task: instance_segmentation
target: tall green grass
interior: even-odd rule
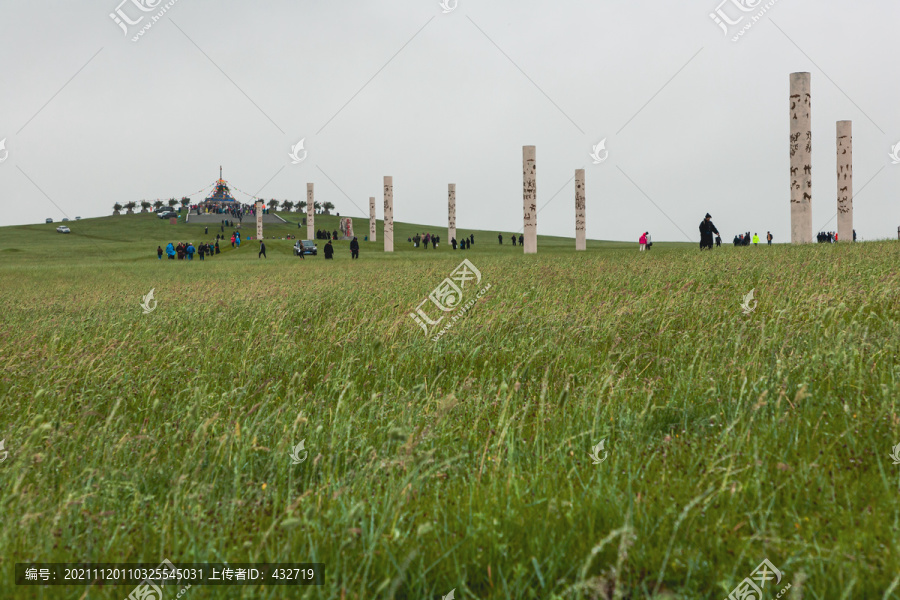
[[[0,295],[4,308],[0,341],[0,435],[11,455],[0,466],[2,593],[11,598],[125,598],[131,587],[14,587],[11,566],[26,561],[160,562],[324,562],[326,585],[305,589],[192,586],[189,598],[438,598],[455,588],[456,598],[723,598],[766,557],[785,574],[777,590],[792,582],[791,598],[898,598],[900,469],[888,455],[900,439],[900,336],[896,242],[800,247],[723,248],[708,254],[678,244],[639,254],[636,247],[594,244],[586,254],[570,250],[571,240],[543,240],[540,254],[527,257],[481,232],[469,253],[408,248],[403,237],[393,257],[364,245],[358,262],[341,245],[336,261],[291,257],[289,240],[269,242],[269,260],[258,259],[253,244],[206,261],[156,261],[155,245],[184,237],[144,216],[90,223],[95,242],[19,227],[0,238]],[[476,265],[492,288],[439,342],[429,340],[407,314],[465,257]],[[303,464],[291,465],[289,449],[303,439],[310,456]],[[587,452],[603,439],[609,459],[594,466]],[[145,315],[138,304],[155,287],[157,310]],[[743,315],[740,300],[752,288],[759,305]],[[52,252],[57,244],[85,244],[80,252]]]

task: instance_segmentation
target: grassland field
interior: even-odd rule
[[[575,253],[573,239],[540,236],[536,256],[496,240],[497,231],[458,230],[477,241],[468,252],[450,250],[445,228],[396,223],[394,254],[384,254],[382,240],[364,243],[368,221],[354,220],[362,257],[353,262],[346,242],[336,242],[336,260],[293,257],[292,240],[266,239],[268,259],[258,259],[255,241],[203,261],[157,261],[155,249],[168,243],[212,241],[219,228],[163,222],[148,214],[70,221],[71,235],[56,234],[57,223],[0,228],[0,436],[9,455],[0,465],[0,598],[126,598],[132,586],[15,586],[13,569],[16,562],[323,562],[324,585],[311,587],[194,585],[181,598],[425,599],[455,593],[457,599],[723,599],[766,558],[784,577],[765,586],[763,598],[812,599],[900,599],[900,467],[890,456],[900,439],[900,311],[897,242],[732,248],[701,253],[694,244],[658,243],[640,254],[635,243],[589,241],[587,252]],[[477,266],[490,289],[437,341],[430,340],[408,315],[465,257]],[[442,235],[439,249],[414,248],[405,239],[418,231]],[[291,212],[285,225],[266,226],[266,236],[306,235]],[[291,448],[303,440],[309,459],[292,465]],[[158,305],[147,315],[139,303],[152,288]],[[595,465],[588,453],[602,440],[606,459]],[[753,288],[757,305],[746,315],[741,300]],[[337,217],[317,216],[317,227],[337,229]]]

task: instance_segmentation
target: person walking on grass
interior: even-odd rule
[[[453,250],[455,251],[457,248],[457,241],[455,237],[451,238],[451,245]]]
[[[193,260],[193,256],[196,250],[192,243],[189,243],[186,249],[188,260]]]
[[[713,233],[719,236],[719,232],[711,220],[711,216],[708,212],[699,226],[700,235],[701,233],[700,248],[701,250],[705,248],[712,249],[713,247]]]
[[[235,246],[235,234],[232,234],[231,239],[231,244],[234,249]]]
[[[174,260],[176,252],[175,251],[174,246],[171,242],[167,245],[166,249],[166,253],[169,260]]]
[[[758,235],[759,234],[755,232],[752,238],[752,242],[756,248],[758,246],[760,239]]]
[[[511,236],[512,242],[512,246],[514,246],[514,248],[517,244],[517,239],[515,235],[513,235]]]
[[[258,254],[258,258],[262,257],[267,258],[266,253],[266,248],[263,240],[261,238],[260,240],[260,249]]]
[[[354,237],[350,244],[351,256],[352,259],[357,259],[359,256],[359,245],[357,237]]]
[[[158,256],[158,260],[161,260],[162,258],[163,251],[161,247],[162,246],[158,246],[157,252]]]
[[[717,248],[721,246],[722,241],[721,236],[717,234],[715,239],[715,243]]]
[[[330,240],[329,239],[324,247],[324,255],[325,259],[333,259],[334,249]]]
[[[519,245],[522,246],[524,245],[524,239],[523,235],[520,234],[519,237],[518,242],[519,240]]]
[[[766,240],[767,238],[767,244],[770,245],[772,244],[773,237],[770,231],[767,233]]]
[[[498,234],[498,237],[499,245],[502,245],[503,243],[503,238],[502,234]]]
[[[639,251],[643,252],[644,251],[646,250],[647,244],[647,232],[645,232],[640,236],[639,241]]]

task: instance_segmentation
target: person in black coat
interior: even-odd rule
[[[456,250],[457,248],[457,241],[455,237],[451,239],[451,243],[453,250]]]
[[[331,243],[331,240],[329,240],[324,247],[324,255],[325,259],[333,259],[334,249]]]
[[[267,258],[266,253],[266,248],[264,243],[261,239],[260,242],[260,249],[258,254],[258,258],[263,257]]]
[[[357,259],[359,256],[359,246],[357,237],[354,237],[350,244],[351,256],[352,259]]]
[[[719,232],[711,220],[711,216],[708,212],[699,226],[700,235],[701,233],[700,249],[708,248],[713,249],[713,233],[719,236]]]
[[[338,234],[336,230],[333,231],[333,235],[332,239],[334,240],[337,240],[338,238]]]
[[[499,245],[502,245],[503,241],[503,237],[502,234],[498,234],[498,237]]]
[[[522,246],[524,245],[524,239],[523,235],[520,234],[519,237],[519,245]]]
[[[215,244],[215,254],[219,254],[220,252],[219,244],[218,239]]]

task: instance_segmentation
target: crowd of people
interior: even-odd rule
[[[256,205],[240,204],[233,202],[205,202],[189,206],[190,210],[196,212],[197,215],[206,214],[217,214],[228,215],[235,219],[242,221],[243,216],[256,216]],[[264,209],[263,214],[268,214],[268,210]]]
[[[193,260],[194,255],[198,254],[200,260],[205,260],[205,257],[220,253],[218,238],[214,244],[208,243],[202,243],[196,246],[191,242],[180,242],[176,245],[172,243],[168,243],[164,251],[162,247],[158,245],[157,254],[159,260],[162,260],[164,252],[169,260],[185,260]]]
[[[159,260],[165,252],[169,260],[180,259],[193,260],[194,254],[199,254],[200,259],[220,253],[219,240],[225,241],[224,227],[234,227],[234,222],[229,220],[221,220],[221,233],[216,235],[215,243],[205,243],[195,246],[191,242],[169,243],[164,251],[160,245],[157,250]],[[711,215],[707,213],[699,227],[701,237],[700,249],[710,249],[721,246],[722,241],[720,233],[711,220]],[[440,242],[440,237],[427,232],[408,237],[407,242],[417,248],[423,245],[427,249],[430,245],[436,249]],[[316,238],[327,240],[323,252],[326,259],[333,259],[334,249],[331,242],[340,238],[337,231],[316,230]],[[759,245],[761,240],[758,234],[747,232],[734,235],[733,242],[734,247],[742,246]],[[459,241],[454,237],[450,242],[453,250],[468,250],[476,241],[473,233]],[[838,241],[838,233],[832,232],[818,232],[816,240],[820,243],[834,243]],[[233,208],[229,214],[240,220],[244,214],[253,213],[254,207],[245,205],[243,207]],[[645,231],[638,240],[640,251],[648,250],[652,245],[650,233]],[[353,237],[350,244],[351,258],[355,259],[359,257],[360,246],[357,237]],[[239,248],[241,243],[241,233],[235,228],[230,237],[232,248]],[[511,234],[512,246],[524,245],[524,235]],[[773,235],[769,230],[765,237],[766,245],[772,245]],[[259,257],[266,257],[264,243],[261,239]],[[499,244],[503,245],[503,233],[497,235]],[[857,238],[855,229],[853,229],[853,242]],[[294,239],[294,236],[288,235],[286,239]]]
[[[819,232],[817,235],[817,243],[836,243],[838,240],[838,233],[833,231],[828,232]],[[853,240],[855,243],[857,236],[855,229],[853,231]]]
[[[751,244],[758,245],[760,241],[759,233],[755,233],[751,236],[749,231],[745,233],[734,235],[733,244],[735,247],[742,246],[748,246]],[[766,233],[766,241],[768,245],[771,245],[773,240],[773,236],[770,231]]]
[[[512,246],[517,246],[517,238],[515,234],[512,234],[510,237],[512,242]],[[524,245],[524,237],[521,233],[518,237],[518,245]],[[498,234],[498,240],[500,245],[504,244],[503,243],[503,238],[502,234]]]
[[[417,233],[413,236],[408,238],[408,242],[413,244],[414,247],[420,247],[420,245],[424,243],[426,250],[431,243],[433,248],[437,248],[441,237],[427,233],[421,234]]]

